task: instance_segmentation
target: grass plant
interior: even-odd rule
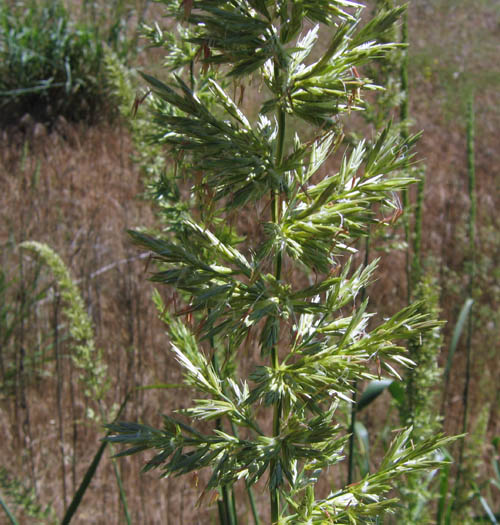
[[[363,119],[377,131],[381,131],[392,117],[395,109],[401,104],[402,91],[399,80],[402,58],[402,53],[406,53],[404,49],[395,48],[376,61],[371,62],[365,66],[366,73],[373,81],[384,85],[384,90],[375,97],[371,103],[366,103],[362,113]],[[356,421],[356,414],[359,407],[358,400],[358,386],[355,382],[353,390],[350,419],[350,434],[348,456],[348,471],[347,480],[348,484],[352,482],[354,477],[356,434],[355,428],[360,427],[364,436],[366,428]],[[393,0],[376,0],[371,8],[374,15],[394,8],[395,4]],[[371,254],[373,232],[369,230],[364,241],[364,265],[368,266]],[[398,28],[396,24],[391,30],[386,32],[383,37],[385,42],[394,42],[398,40]],[[361,399],[367,399],[365,394],[370,391],[370,387],[381,382],[371,382],[363,393]],[[364,301],[366,294],[366,288],[362,288],[359,300]],[[380,230],[374,234],[384,235]]]
[[[49,266],[59,287],[65,315],[69,321],[69,332],[75,343],[74,351],[71,356],[75,365],[81,372],[80,378],[85,385],[85,394],[100,406],[109,387],[106,371],[106,367],[103,362],[101,350],[95,348],[94,336],[91,321],[85,309],[81,295],[67,268],[61,259],[48,245],[33,241],[26,241],[21,244],[21,248],[32,251],[41,257],[44,262]]]
[[[86,128],[81,124],[68,124],[68,140],[56,131],[29,139],[14,133],[0,141],[0,185],[3,189],[0,208],[1,238],[0,256],[6,284],[0,307],[6,315],[6,326],[14,327],[10,337],[2,347],[6,374],[0,393],[0,419],[5,430],[5,446],[0,449],[0,464],[28,487],[36,490],[37,501],[44,505],[51,501],[57,516],[63,517],[57,411],[57,376],[54,357],[53,324],[54,281],[39,257],[30,257],[17,246],[27,238],[51,244],[66,262],[85,302],[85,309],[92,321],[96,348],[105,348],[104,358],[111,387],[106,396],[106,411],[109,418],[130,390],[133,394],[126,409],[135,415],[151,409],[164,394],[133,392],[136,385],[158,380],[155,372],[164,361],[155,339],[155,331],[139,317],[148,311],[154,317],[154,307],[149,304],[150,292],[136,287],[145,264],[128,243],[124,231],[127,226],[152,222],[152,212],[139,200],[133,200],[141,187],[136,169],[129,158],[132,148],[126,134],[116,123]],[[96,422],[100,417],[97,407],[84,393],[85,387],[71,358],[74,346],[68,331],[69,325],[61,305],[58,312],[58,325],[62,375],[61,404],[65,442],[67,500],[69,504],[98,448],[100,428]],[[107,512],[122,517],[123,513],[112,465],[105,455],[73,520],[81,519],[90,512],[99,519]],[[141,491],[131,473],[139,468],[132,462],[118,465],[128,500],[132,521],[140,521],[148,492],[147,484]],[[9,506],[21,523],[31,523],[31,518],[0,489]],[[13,319],[22,308],[24,312],[24,354],[19,345],[21,324]],[[172,510],[174,523],[178,516],[175,495]],[[29,411],[30,430],[25,424],[27,407]],[[19,262],[23,264],[23,283],[20,280]]]
[[[75,344],[71,357],[74,364],[80,372],[80,379],[85,386],[84,392],[88,400],[97,405],[98,409],[94,420],[101,425],[108,423],[115,416],[105,413],[104,398],[110,386],[102,356],[102,352],[95,347],[94,335],[90,318],[85,310],[83,300],[76,285],[71,277],[67,268],[59,256],[48,245],[33,241],[26,241],[21,244],[21,248],[31,251],[40,256],[49,267],[54,275],[60,291],[60,296],[56,297],[54,303],[57,307],[61,301],[64,313],[69,322],[69,332]],[[65,513],[62,523],[68,524],[76,512],[91,481],[96,472],[107,442],[101,445],[84,477],[69,506],[66,505],[65,462],[62,405],[62,378],[60,358],[58,351],[58,318],[56,314],[55,318],[55,345],[57,360],[58,395],[59,435],[61,451],[61,461],[64,505]],[[126,521],[130,525],[131,521],[128,509],[127,499],[124,491],[120,473],[113,460],[115,476]],[[128,394],[118,414],[122,412],[129,397]]]
[[[469,250],[467,296],[468,316],[467,316],[465,376],[462,397],[462,431],[465,435],[469,428],[469,393],[472,371],[472,344],[473,322],[473,301],[472,297],[474,289],[476,238],[476,197],[474,139],[475,132],[474,113],[474,98],[471,92],[469,97],[467,115],[467,170],[469,205],[468,221],[467,228],[468,232]],[[457,515],[457,508],[464,510],[467,505],[468,496],[467,491],[471,484],[471,475],[464,475],[467,469],[465,460],[466,446],[465,440],[459,446],[456,477],[454,481],[454,487],[448,512],[446,516],[446,524],[451,523],[451,519]],[[470,440],[468,444],[468,454],[481,453],[485,430],[479,431],[480,437],[474,441]],[[488,417],[489,407],[483,417]],[[476,430],[481,427],[481,423],[476,425]]]
[[[392,480],[402,474],[438,467],[441,463],[431,454],[450,440],[436,435],[411,444],[411,426],[396,436],[377,470],[348,485],[336,482],[327,497],[316,496],[315,487],[321,473],[340,463],[348,437],[338,406],[350,402],[354,382],[378,378],[372,367],[399,379],[398,367],[414,366],[399,341],[414,338],[436,326],[417,302],[372,327],[367,298],[360,304],[356,298],[375,273],[378,261],[354,268],[352,242],[367,235],[370,225],[387,223],[384,212],[397,208],[393,193],[404,190],[416,180],[402,172],[413,157],[409,151],[418,137],[399,138],[388,123],[370,146],[363,141],[340,154],[339,169],[318,175],[326,159],[342,150],[344,120],[363,107],[363,91],[381,89],[357,69],[398,46],[383,39],[405,9],[386,9],[361,25],[361,6],[341,0],[311,4],[300,2],[163,2],[169,16],[185,25],[179,39],[198,48],[164,82],[143,73],[153,93],[153,125],[150,140],[168,147],[175,162],[174,174],[186,180],[193,206],[177,210],[177,220],[167,224],[163,236],[141,231],[130,232],[134,241],[149,250],[158,264],[151,280],[174,287],[173,315],[163,316],[169,328],[172,352],[183,369],[185,382],[200,395],[180,416],[164,415],[162,430],[144,424],[122,422],[108,426],[115,434],[106,440],[131,446],[118,455],[155,450],[144,470],[161,467],[164,477],[210,470],[210,477],[200,493],[200,503],[213,491],[221,501],[220,523],[237,523],[239,505],[228,504],[229,494],[240,479],[251,485],[266,479],[269,493],[268,514],[271,523],[376,521],[396,503],[387,494]],[[256,120],[251,119],[230,93],[232,81],[238,92],[250,76],[266,87]],[[238,374],[237,358],[253,340],[259,341],[260,357],[247,377]],[[320,24],[333,30],[329,45],[321,57],[311,60]],[[257,235],[242,231],[234,219],[241,209],[254,209]],[[173,181],[164,178],[163,207],[168,208]],[[293,272],[302,276],[302,285],[290,277]],[[307,31],[305,20],[318,24]]]
[[[475,165],[475,130],[474,107],[474,97],[471,92],[468,104],[467,127],[467,159],[468,191],[470,203],[468,222],[469,251],[470,257],[468,272],[468,296],[472,297],[474,286],[474,280],[476,268],[475,258],[476,246],[476,223],[477,209]],[[467,422],[469,410],[469,391],[471,375],[471,370],[473,322],[472,307],[468,317],[467,336],[467,343],[466,374],[463,396],[463,423],[462,428],[463,432],[467,432]]]
[[[134,391],[123,418],[161,425],[159,413],[186,406],[187,390],[166,388],[180,383],[179,372],[169,354],[144,280],[147,252],[134,254],[123,233],[124,229],[154,223],[149,202],[134,197],[143,191],[132,157],[139,160],[148,180],[162,180],[149,188],[164,229],[182,227],[177,218],[197,205],[204,212],[204,202],[191,193],[189,179],[181,168],[173,179],[173,161],[164,145],[151,141],[153,119],[145,107],[163,103],[134,80],[123,108],[128,116],[138,106],[133,126],[140,124],[144,133],[134,148],[127,129],[120,121],[88,127],[84,123],[27,127],[24,121],[0,133],[0,256],[4,285],[0,287],[0,323],[1,359],[0,420],[3,430],[0,464],[8,468],[9,479],[22,481],[21,495],[30,494],[19,506],[9,488],[0,488],[1,497],[19,523],[43,523],[43,518],[30,517],[26,508],[51,502],[55,513],[62,517],[60,459],[57,432],[57,377],[54,358],[52,280],[38,263],[18,254],[17,245],[27,238],[49,243],[67,263],[85,301],[94,328],[97,347],[106,348],[105,359],[112,384],[106,402],[118,406],[128,390]],[[452,351],[442,414],[447,433],[460,433],[468,315],[458,315],[466,297],[469,251],[467,178],[455,175],[463,172],[465,143],[461,128],[470,84],[474,84],[476,99],[477,236],[474,299],[473,368],[469,390],[469,435],[464,450],[462,486],[452,521],[498,522],[500,507],[494,467],[499,451],[491,443],[500,433],[498,413],[500,396],[496,380],[499,321],[499,238],[495,170],[499,151],[496,142],[498,119],[495,23],[498,8],[491,2],[437,0],[409,3],[409,80],[413,129],[426,129],[417,156],[426,160],[427,172],[421,243],[422,271],[440,266],[441,316],[449,321],[444,328],[446,352]],[[132,522],[215,523],[218,503],[195,506],[201,489],[210,477],[209,468],[182,484],[177,477],[158,483],[155,475],[139,476],[140,457],[123,458],[119,464]],[[70,358],[72,346],[62,308],[57,310],[62,380],[61,390],[68,501],[76,491],[99,446],[96,424],[87,421],[87,395]],[[388,394],[401,394],[403,384],[383,375],[377,384],[379,397],[366,406],[365,399],[372,390],[359,381],[359,412],[355,427],[354,483],[379,464],[397,414],[387,406]],[[375,279],[368,289],[371,311],[388,318],[406,302],[401,220],[392,229],[371,225],[371,258],[382,255]],[[113,49],[116,60],[124,70],[122,57],[131,40],[122,39],[125,24],[132,28],[136,18],[130,9],[149,5],[148,1],[118,0],[103,5],[99,0],[71,2],[71,19],[80,27],[88,27]],[[111,515],[125,522],[111,462],[101,461],[73,520],[109,521]],[[200,66],[199,45],[187,41],[177,42],[171,25],[158,32],[160,17],[148,27],[151,35],[156,31],[157,43],[170,49],[164,60],[172,67],[184,64],[183,78],[190,87]],[[386,88],[364,112],[377,111],[372,126],[381,130],[399,102],[399,75],[384,74],[384,61],[377,61],[381,74],[368,62],[357,70]],[[434,513],[443,502],[443,521],[454,492],[455,465],[448,464],[428,482],[427,472],[422,477],[422,489],[429,494],[424,507]],[[256,80],[237,83],[220,75],[217,80],[253,123],[266,88]],[[240,237],[262,238],[258,213],[268,216],[269,208],[240,209],[228,222]],[[358,127],[361,119],[345,119],[348,141],[320,167],[315,178],[337,170],[344,148],[365,137],[369,143],[374,134]],[[250,337],[235,363],[241,378],[259,361],[256,337]],[[347,460],[317,482],[314,493],[320,498],[344,481]],[[253,521],[242,481],[234,487],[239,522]],[[172,288],[160,288],[167,311],[190,302]],[[254,491],[258,515],[267,519],[268,497],[262,482]],[[316,276],[289,269],[285,258],[285,276],[298,287]],[[149,66],[163,80],[161,51],[154,50]],[[348,433],[348,409],[341,405],[337,415]],[[118,22],[118,41],[108,40],[108,25]],[[458,460],[458,449],[449,447],[445,460]],[[383,520],[390,523],[402,521],[397,513]],[[389,112],[380,103],[388,97],[392,101]],[[463,329],[457,345],[453,344],[460,323]],[[192,312],[194,326],[204,313]],[[203,343],[209,359],[212,355],[210,343]],[[320,33],[319,46],[325,46],[325,33]],[[115,98],[105,101],[114,112]],[[266,422],[265,409],[260,408],[260,419]],[[221,419],[224,430],[230,430],[227,420]],[[285,150],[290,147],[292,137],[286,137]],[[306,126],[299,128],[300,136],[308,133]],[[205,430],[216,422],[197,425]],[[371,6],[395,1],[372,1]],[[394,483],[397,491],[407,480]],[[196,90],[209,103],[204,90]],[[397,60],[401,50],[390,53]],[[287,117],[288,128],[296,121]],[[405,495],[398,491],[402,506]],[[148,388],[134,390],[139,383]],[[383,41],[395,41],[387,34]]]

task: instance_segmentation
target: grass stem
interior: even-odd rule
[[[474,105],[474,100],[471,92],[468,102],[467,119],[467,160],[468,182],[468,189],[470,204],[468,222],[469,250],[468,287],[468,297],[472,300],[474,285],[475,263],[476,223],[476,203],[475,160],[474,142],[475,138]],[[469,410],[469,394],[471,375],[471,366],[473,319],[472,311],[473,305],[471,304],[468,320],[467,328],[466,351],[466,363],[465,380],[462,398],[463,409],[462,416],[462,426],[461,431],[463,434],[467,433]],[[465,438],[460,441],[459,455],[453,502],[453,506],[455,506],[460,488],[461,477],[463,469],[465,444]]]
[[[422,229],[423,207],[425,184],[425,173],[422,172],[419,177],[419,180],[417,184],[417,194],[414,218],[415,223],[414,226],[413,253],[413,258],[411,272],[412,283],[410,289],[415,289],[422,276],[421,252],[422,246]]]
[[[407,140],[408,136],[409,97],[408,68],[408,54],[405,49],[402,56],[400,73],[401,91],[402,96],[401,100],[400,111],[401,130],[400,135],[403,140]],[[410,218],[409,214],[410,202],[409,190],[405,188],[402,192],[402,201],[404,213],[402,218],[406,245],[405,261],[407,288],[407,301],[410,302],[412,291],[411,267],[410,260]],[[402,44],[408,44],[408,22],[407,11],[404,12],[403,19],[401,41]]]
[[[279,460],[273,459],[270,464],[270,477],[272,481],[270,487],[271,524],[278,523],[279,515],[279,498],[278,477]],[[280,107],[278,111],[278,132],[275,163],[278,168],[282,163],[283,157],[286,122],[286,115],[284,109]],[[281,399],[274,405],[273,422],[273,436],[277,437],[280,433],[281,418],[282,412],[282,401]],[[278,224],[280,219],[280,213],[279,190],[274,189],[272,192],[272,219],[273,223]],[[282,262],[281,248],[276,255],[275,277],[278,282],[281,278]],[[278,347],[275,345],[272,349],[271,355],[272,365],[276,370],[279,366]],[[279,80],[279,69],[276,63],[275,70],[275,78],[277,83]]]
[[[18,525],[18,521],[16,519],[10,511],[0,494],[0,505],[3,509],[9,520],[12,525]]]

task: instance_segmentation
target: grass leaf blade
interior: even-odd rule
[[[5,513],[9,519],[11,524],[14,525],[18,525],[18,521],[16,519],[12,514],[1,496],[0,494],[0,504],[2,508],[3,508]]]

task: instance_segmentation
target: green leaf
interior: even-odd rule
[[[399,381],[393,381],[389,387],[389,391],[397,403],[397,404],[401,406],[405,403],[406,397],[406,391],[403,383]]]
[[[3,509],[7,517],[12,525],[18,525],[18,522],[14,516],[10,511],[7,505],[4,501],[0,494],[0,505]]]
[[[368,431],[364,425],[360,422],[356,420],[354,427],[354,432],[358,442],[358,448],[356,452],[359,456],[360,468],[360,472],[363,477],[369,474],[370,468],[370,452],[369,435]]]
[[[97,451],[83,478],[68,507],[61,522],[61,525],[65,525],[69,524],[76,512],[83,499],[84,496],[90,484],[96,473],[106,447],[108,445],[108,441],[104,440]],[[120,417],[131,396],[127,394],[119,409],[116,418]],[[108,432],[106,437],[110,436],[110,432]]]
[[[488,518],[492,524],[496,525],[499,523],[498,522],[494,514],[487,501],[484,497],[480,495],[479,498],[480,502],[484,509]]]
[[[369,383],[363,392],[357,403],[357,410],[358,412],[370,404],[387,389],[394,383],[394,379],[385,379],[383,380],[375,380]]]
[[[457,322],[454,329],[451,341],[446,365],[444,375],[446,378],[450,373],[454,355],[455,353],[468,316],[469,316],[474,300],[470,298],[468,298],[463,305],[459,314]]]

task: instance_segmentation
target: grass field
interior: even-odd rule
[[[51,272],[18,246],[26,239],[47,243],[61,256],[78,286],[94,326],[96,345],[102,352],[111,386],[103,402],[110,414],[131,394],[122,418],[161,426],[160,415],[189,403],[189,390],[139,389],[147,385],[181,382],[180,370],[168,350],[168,339],[152,302],[153,285],[148,280],[148,259],[130,242],[126,229],[158,224],[153,203],[144,196],[144,176],[134,159],[137,155],[129,128],[120,118],[73,122],[67,115],[43,120],[23,113],[0,129],[0,424],[4,434],[0,446],[0,494],[21,523],[54,522],[54,516],[62,516],[100,444],[105,431],[90,413],[97,409],[85,393],[80,372],[69,357],[74,349]],[[415,130],[425,130],[417,151],[426,169],[422,251],[424,266],[432,270],[441,287],[440,304],[445,340],[439,360],[444,367],[454,328],[466,296],[470,251],[467,238],[468,207],[465,102],[471,85],[475,90],[476,132],[477,225],[474,324],[470,371],[469,430],[465,454],[478,486],[495,478],[491,460],[498,459],[498,442],[491,444],[500,433],[500,390],[498,386],[500,247],[498,201],[500,153],[497,136],[500,128],[498,50],[499,9],[494,2],[414,1],[410,8],[410,112]],[[132,523],[199,524],[216,523],[215,506],[195,506],[204,480],[177,478],[159,481],[157,473],[139,474],[144,458],[137,456],[117,461]],[[112,463],[107,451],[73,522],[113,524],[126,523]],[[406,304],[405,251],[387,254],[375,248],[372,254],[382,256],[380,274],[370,290],[373,310],[387,316]],[[466,362],[466,337],[462,335],[455,353],[447,395],[443,402],[443,428],[447,434],[461,433]],[[381,432],[381,418],[397,418],[387,393],[359,416],[371,433]],[[138,18],[158,17],[158,6],[118,3],[116,13],[128,13],[128,39]],[[85,2],[69,11],[112,21],[114,15],[97,3]],[[159,52],[141,49],[139,54],[130,53],[130,62],[140,63],[146,71]],[[495,513],[500,513],[498,487],[489,484],[486,493]],[[258,347],[251,345],[241,367],[249,366]],[[466,512],[485,514],[477,498]],[[248,507],[240,509],[242,523],[252,523]],[[268,498],[263,486],[255,491],[258,504]],[[371,461],[376,462],[381,451],[375,447]],[[401,228],[394,230],[395,240],[402,239]],[[162,293],[167,303],[171,298],[168,292]],[[323,480],[323,489],[327,491],[329,480]]]

